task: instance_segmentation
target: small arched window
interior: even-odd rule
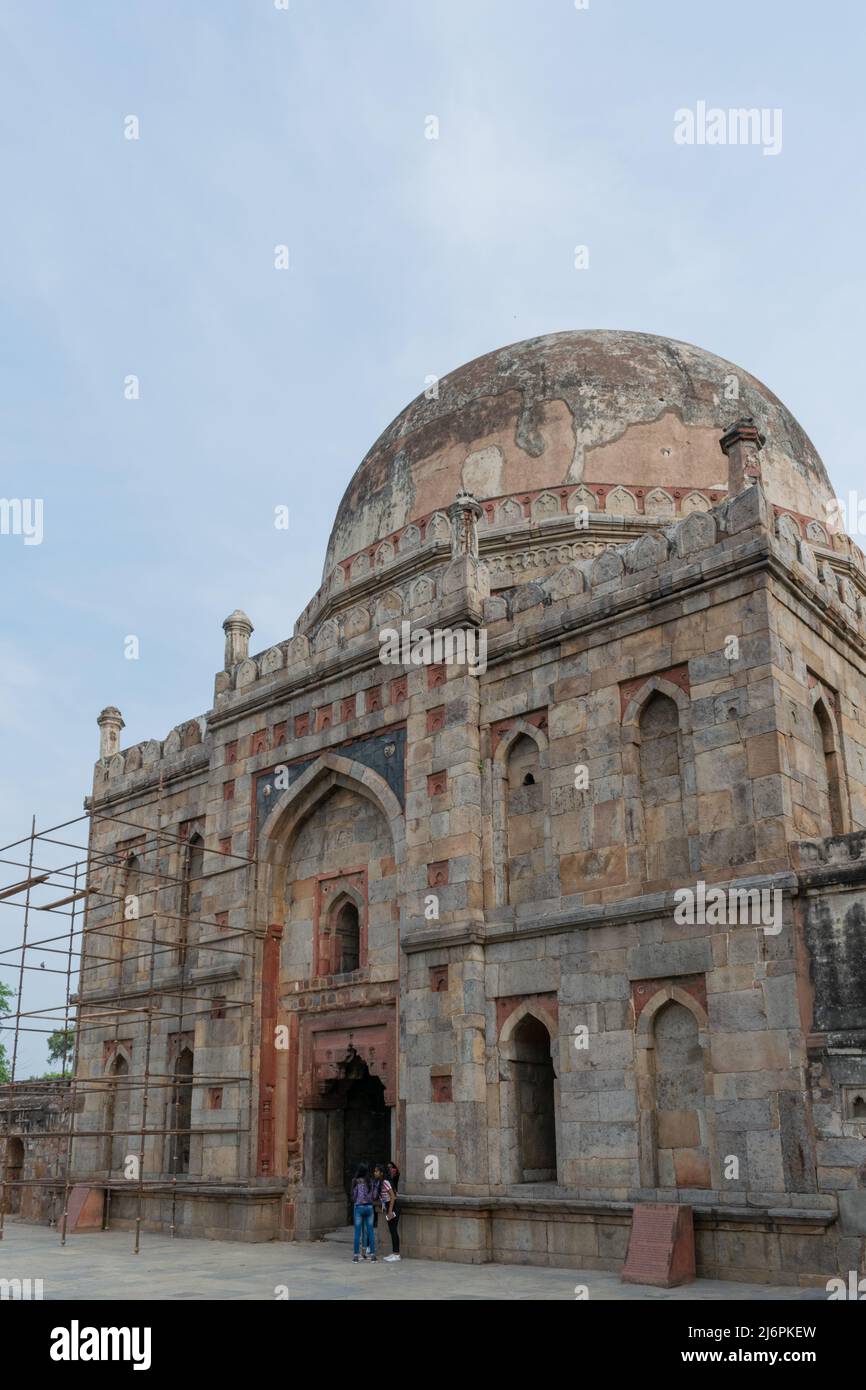
[[[137,973],[139,953],[141,949],[140,936],[140,921],[142,914],[141,887],[141,861],[137,855],[131,853],[127,856],[124,872],[122,900],[122,921],[121,925],[119,955],[122,982],[127,984],[133,982]]]
[[[840,760],[832,720],[823,699],[819,698],[813,708],[813,736],[816,795],[815,808],[819,835],[836,835],[844,832],[843,804],[843,789]]]
[[[545,803],[540,749],[534,738],[521,733],[510,747],[506,767],[507,884],[509,903],[529,901],[536,891],[537,881],[545,872],[545,833],[547,808]]]
[[[189,947],[196,935],[195,925],[201,914],[204,844],[201,835],[196,832],[190,836],[185,851],[181,897],[181,903],[178,926],[178,964],[182,966],[187,963]]]
[[[345,974],[358,970],[360,963],[360,920],[357,906],[352,901],[344,901],[337,911],[334,920],[334,974]]]

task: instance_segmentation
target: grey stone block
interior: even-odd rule
[[[866,1236],[866,1191],[840,1191],[838,1195],[839,1212],[841,1228],[846,1235]]]
[[[629,980],[663,978],[673,976],[703,973],[712,969],[711,945],[708,938],[684,941],[643,945],[630,949],[627,958],[627,974]]]

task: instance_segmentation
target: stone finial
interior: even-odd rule
[[[720,440],[720,448],[729,460],[728,494],[735,497],[746,488],[761,481],[761,472],[758,454],[766,442],[765,436],[760,433],[752,417],[741,417],[728,428]]]
[[[120,732],[125,726],[119,709],[112,705],[103,709],[99,715],[97,721],[100,731],[100,760],[109,760],[120,750]]]
[[[225,640],[225,668],[230,669],[248,657],[249,639],[254,629],[251,620],[242,610],[236,609],[223,621],[223,628],[226,635]]]
[[[478,520],[483,514],[481,506],[472,494],[461,488],[457,494],[455,501],[449,507],[448,514],[452,529],[452,559],[458,559],[466,555],[477,560],[479,555],[478,528]]]

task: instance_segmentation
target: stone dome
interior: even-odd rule
[[[826,520],[826,503],[835,495],[819,455],[794,416],[766,386],[738,366],[692,345],[640,332],[568,331],[526,340],[479,357],[443,378],[434,391],[420,395],[395,418],[365,456],[344,493],[330,537],[324,573],[413,523],[423,524],[438,512],[445,513],[462,486],[483,502],[513,497],[531,519],[533,496],[543,492],[548,508],[558,495],[563,511],[571,508],[566,493],[586,487],[601,510],[671,514],[721,500],[728,488],[728,460],[719,447],[720,436],[738,417],[751,416],[767,440],[760,455],[763,483],[773,504],[807,519]],[[495,525],[494,508],[487,506],[488,521]]]

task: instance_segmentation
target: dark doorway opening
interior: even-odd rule
[[[190,1170],[192,1095],[194,1058],[192,1051],[185,1047],[181,1052],[174,1069],[175,1080],[172,1089],[171,1115],[173,1131],[170,1148],[170,1172],[174,1175],[188,1174]]]
[[[347,1087],[344,1116],[344,1186],[347,1196],[347,1221],[350,1225],[354,1219],[351,1197],[351,1186],[359,1164],[366,1163],[369,1167],[379,1161],[386,1162],[390,1152],[390,1113],[385,1104],[384,1087],[380,1079],[370,1074],[362,1059],[356,1057],[352,1070],[356,1074]]]
[[[320,1084],[318,1103],[306,1110],[304,1125],[304,1183],[311,1197],[309,1208],[301,1205],[301,1222],[308,1222],[303,1228],[314,1235],[337,1232],[336,1239],[346,1239],[345,1225],[352,1222],[351,1185],[359,1165],[386,1162],[392,1154],[392,1106],[382,1081],[373,1070],[379,1064],[375,1059],[370,1066],[350,1042],[344,1057],[334,1060],[330,1077]]]
[[[520,1182],[555,1182],[557,1175],[555,1115],[555,1077],[551,1053],[551,1038],[543,1023],[527,1014],[514,1033],[516,1092],[519,1147]]]

